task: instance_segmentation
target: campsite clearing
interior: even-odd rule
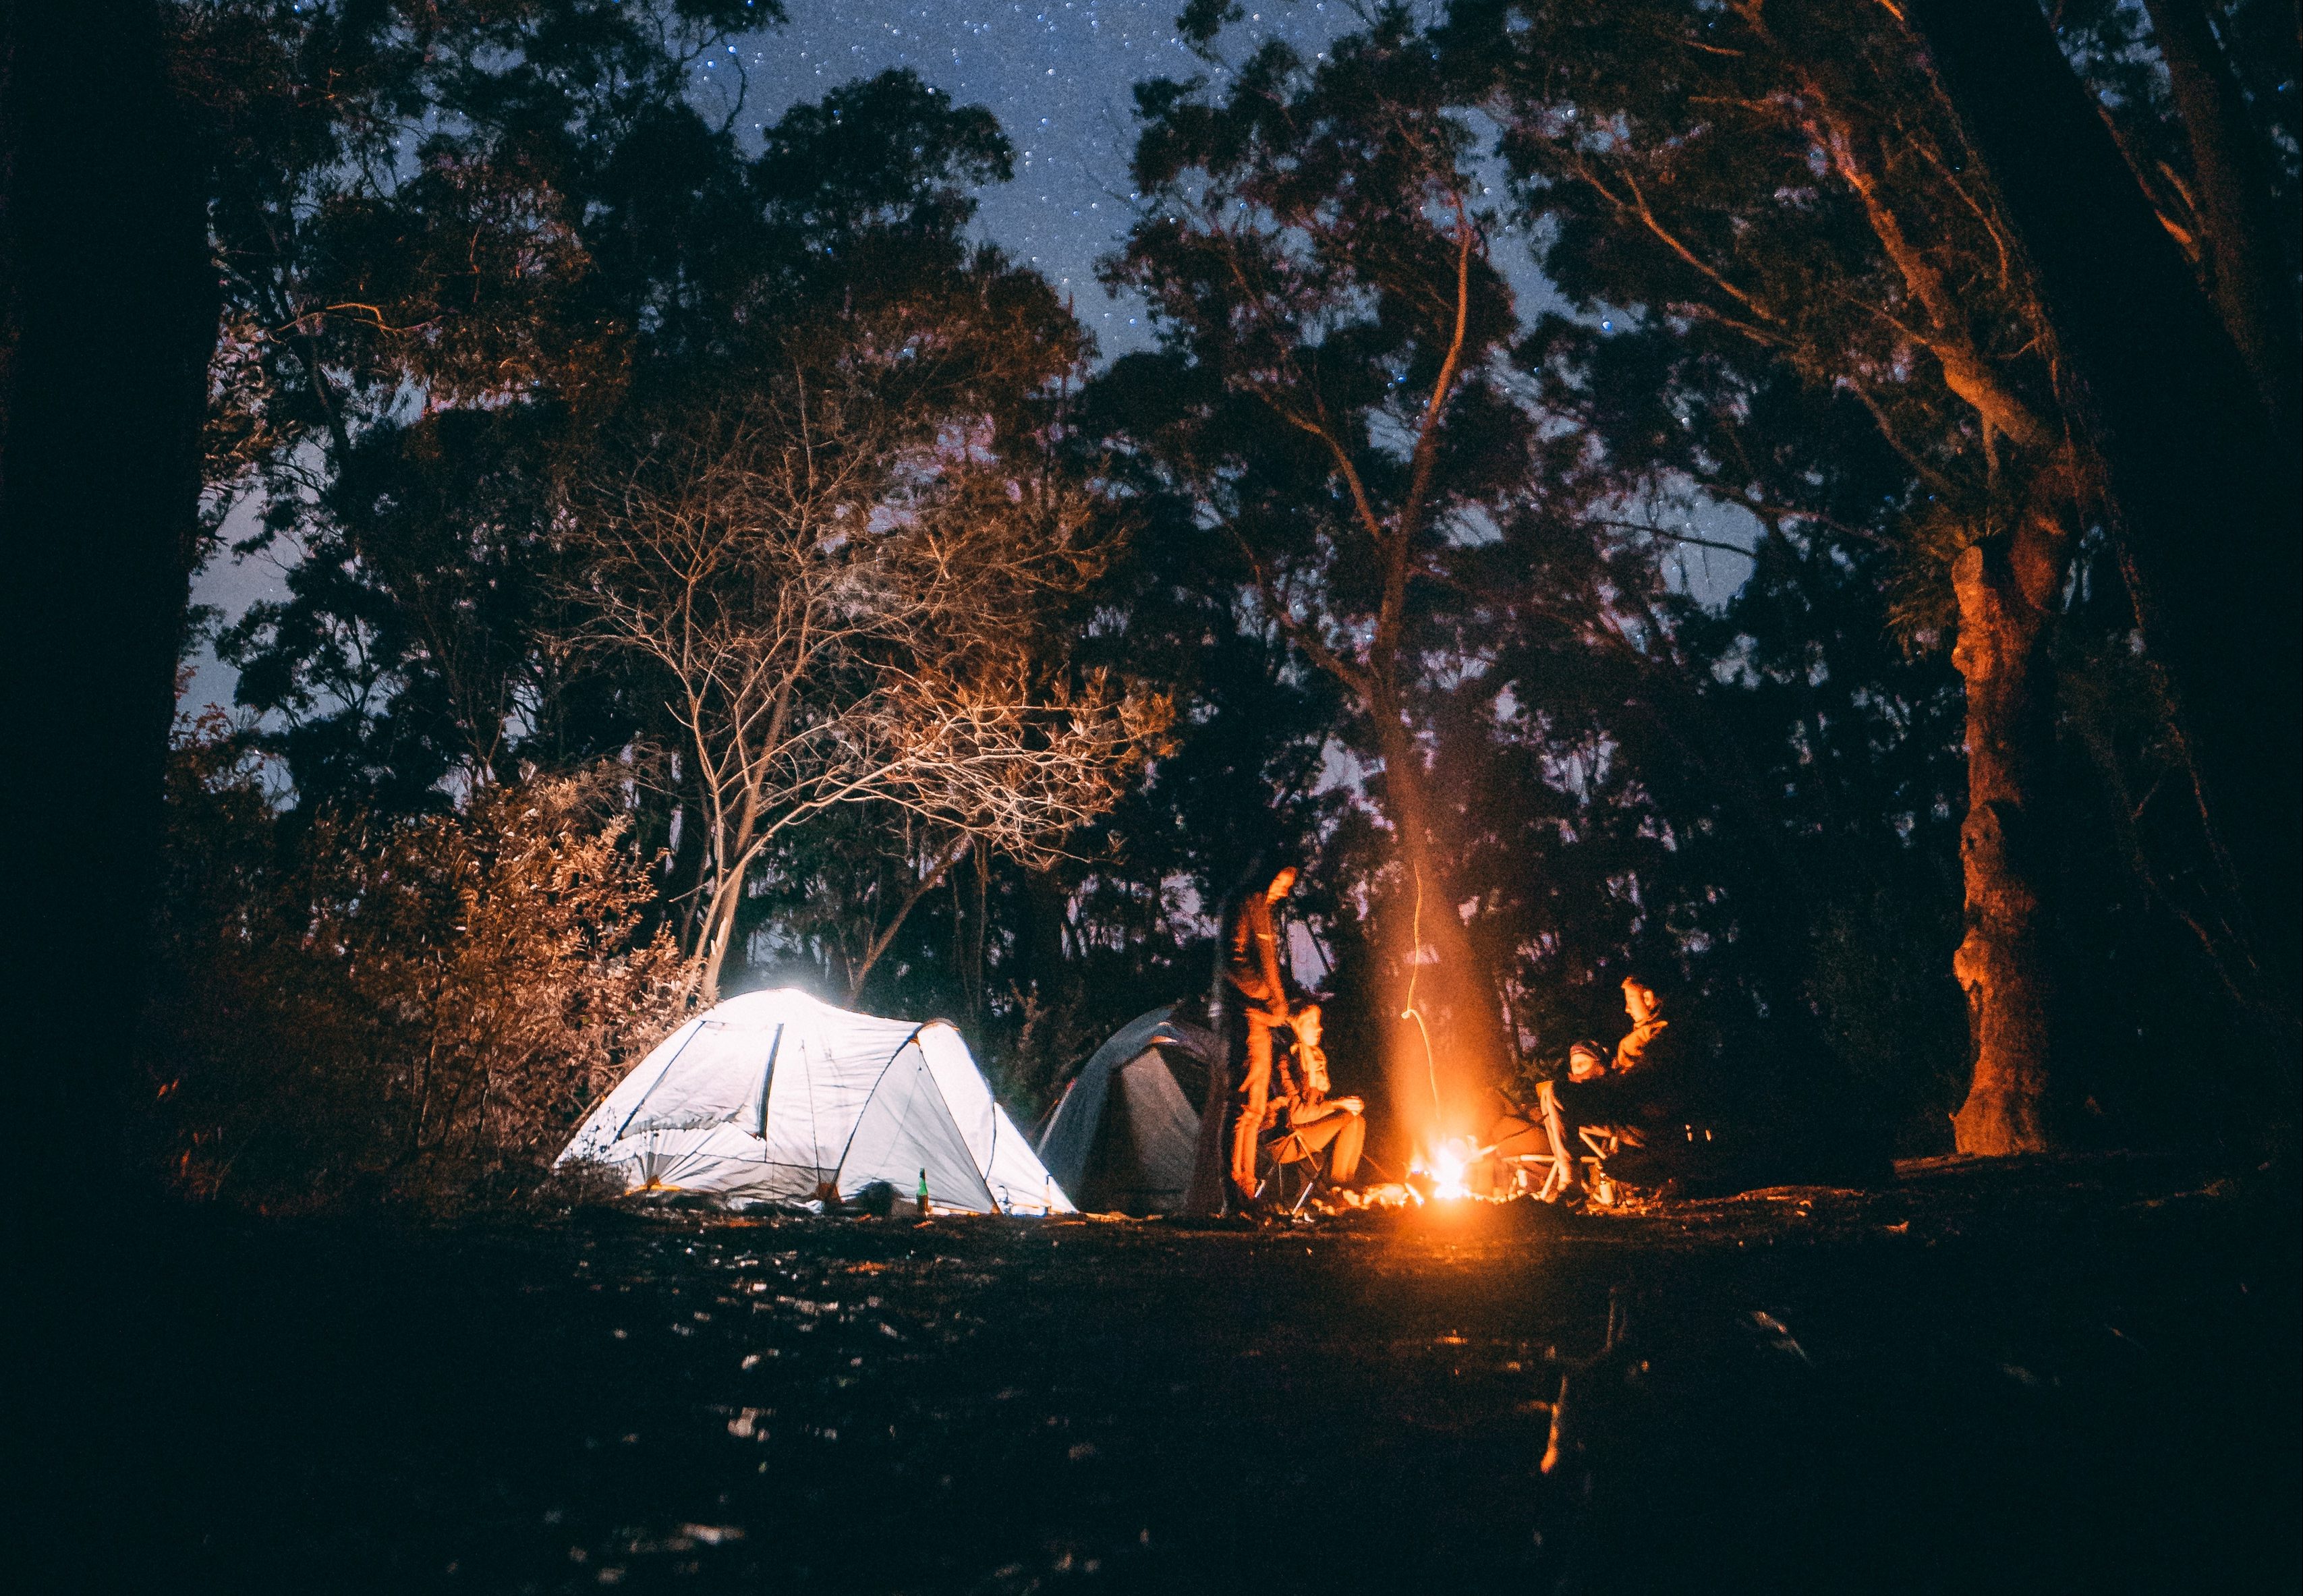
[[[1127,1591],[1731,1590],[2293,1589],[2296,1573],[2298,1256],[2292,1192],[2270,1174],[2221,1184],[2175,1164],[2125,1161],[1920,1169],[1886,1195],[1776,1192],[1630,1220],[1473,1209],[1261,1232],[1081,1219],[819,1221],[603,1212],[554,1227],[439,1232],[279,1226],[186,1229],[160,1237],[86,1307],[119,1342],[120,1389],[90,1393],[89,1430],[115,1446],[118,1533],[190,1589],[569,1591],[747,1588],[793,1592]],[[1598,1352],[1613,1294],[1630,1331],[1606,1369],[1570,1379],[1565,1451],[1547,1475],[1558,1366]]]

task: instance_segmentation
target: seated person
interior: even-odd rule
[[[1556,1093],[1562,1082],[1586,1083],[1606,1073],[1607,1055],[1595,1042],[1578,1042],[1571,1047],[1566,1066],[1551,1065],[1553,1075],[1538,1077],[1531,1093],[1503,1085],[1497,1089],[1504,1101],[1504,1111],[1491,1125],[1484,1139],[1488,1155],[1510,1162],[1535,1161],[1551,1164],[1558,1173],[1544,1186],[1545,1195],[1554,1195],[1580,1183],[1578,1161],[1586,1151],[1576,1134],[1583,1122],[1563,1115]]]
[[[1619,1145],[1641,1146],[1645,1141],[1638,1124],[1637,1085],[1609,1068],[1607,1055],[1596,1042],[1580,1041],[1570,1047],[1565,1068],[1557,1077],[1542,1081],[1539,1086],[1540,1112],[1546,1146],[1558,1172],[1551,1189],[1562,1198],[1581,1190],[1582,1160],[1590,1148],[1582,1133],[1587,1129],[1612,1136]]]
[[[1586,1129],[1609,1136],[1628,1157],[1616,1172],[1631,1179],[1660,1182],[1659,1153],[1677,1134],[1682,1080],[1675,1043],[1663,1040],[1670,1022],[1662,1018],[1660,998],[1634,976],[1623,982],[1625,1009],[1632,1028],[1612,1052],[1594,1040],[1572,1044],[1565,1064],[1538,1082],[1532,1102],[1507,1093],[1506,1112],[1490,1128],[1487,1140],[1500,1157],[1548,1159],[1560,1170],[1553,1191],[1574,1191],[1582,1183],[1582,1161],[1590,1151],[1581,1133]]]
[[[1294,1012],[1295,1069],[1283,1065],[1284,1113],[1290,1131],[1273,1150],[1280,1163],[1298,1162],[1333,1144],[1327,1177],[1336,1186],[1349,1186],[1354,1178],[1367,1136],[1363,1102],[1356,1096],[1328,1097],[1330,1083],[1321,1038],[1320,1009],[1317,1004],[1305,1004]]]
[[[1616,1075],[1628,1074],[1641,1068],[1649,1059],[1650,1051],[1671,1022],[1661,1017],[1661,1001],[1654,991],[1632,976],[1626,976],[1622,983],[1625,1009],[1632,1023],[1632,1028],[1616,1046],[1613,1067]]]
[[[1666,1034],[1669,1026],[1658,993],[1633,975],[1622,981],[1625,1012],[1632,1024],[1611,1057],[1594,1042],[1574,1043],[1563,1076],[1543,1084],[1547,1138],[1555,1159],[1571,1159],[1563,1168],[1563,1193],[1580,1181],[1580,1159],[1585,1149],[1584,1129],[1611,1137],[1622,1157],[1609,1167],[1617,1176],[1643,1183],[1659,1182],[1670,1172],[1664,1165],[1678,1150],[1671,1132],[1682,1133],[1683,1073],[1675,1061],[1679,1049]]]

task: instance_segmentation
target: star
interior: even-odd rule
[[[1007,4],[924,4],[915,0],[792,0],[787,26],[736,41],[748,89],[739,125],[755,134],[797,103],[818,98],[843,81],[907,65],[959,104],[982,104],[996,115],[1017,149],[1017,180],[983,191],[978,234],[1039,268],[1059,292],[1067,294],[1106,358],[1149,345],[1149,326],[1140,301],[1108,299],[1095,275],[1095,259],[1117,249],[1135,218],[1135,197],[1127,175],[1135,132],[1131,89],[1143,79],[1221,75],[1185,47],[1173,24],[1183,0],[1012,0]],[[1227,59],[1243,59],[1267,38],[1283,38],[1309,61],[1360,21],[1340,0],[1311,0],[1256,12],[1219,41]],[[698,73],[698,104],[734,90],[733,76]]]

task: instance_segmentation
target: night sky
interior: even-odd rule
[[[1173,22],[1185,0],[1013,0],[1004,4],[959,0],[789,0],[789,23],[742,39],[696,64],[696,104],[716,118],[740,102],[738,130],[753,134],[793,106],[892,67],[908,67],[961,105],[983,105],[995,114],[1018,151],[1015,180],[983,190],[978,230],[1067,291],[1106,359],[1150,342],[1138,303],[1109,298],[1095,276],[1095,260],[1118,245],[1134,215],[1127,167],[1134,138],[1131,86],[1149,77],[1188,78],[1212,71],[1177,39]],[[1256,6],[1219,40],[1223,58],[1241,61],[1266,38],[1282,38],[1309,59],[1360,21],[1345,0],[1276,0]],[[279,570],[267,556],[242,562],[224,555],[211,562],[194,582],[194,599],[235,617],[257,598],[286,596]],[[236,676],[204,646],[197,652],[185,704],[229,703]],[[1525,316],[1550,294],[1522,249],[1501,248],[1496,260],[1512,280]],[[1686,576],[1699,593],[1718,599],[1741,582],[1749,567],[1731,557],[1718,567],[1699,552]],[[243,504],[225,530],[228,538],[251,531],[256,505]],[[1708,535],[1735,536],[1734,528],[1707,523]]]
[[[905,65],[961,104],[982,104],[996,115],[1018,150],[1015,181],[984,190],[978,230],[1074,294],[1076,311],[1107,358],[1149,342],[1137,304],[1111,300],[1096,280],[1093,263],[1123,238],[1132,216],[1126,171],[1133,140],[1132,84],[1152,76],[1186,78],[1210,71],[1177,40],[1172,21],[1185,0],[1077,0],[983,4],[965,0],[789,0],[789,23],[745,38],[696,64],[696,105],[720,116],[742,95],[738,130],[749,133],[846,82]],[[1283,37],[1309,57],[1358,21],[1342,0],[1280,0],[1259,8],[1221,41],[1227,57],[1240,60],[1264,37]],[[257,599],[285,597],[280,570],[269,555],[244,561],[220,555],[195,579],[193,598],[235,618]],[[185,705],[229,704],[237,676],[204,646],[195,654]],[[244,502],[226,528],[227,538],[247,535],[260,506]]]
[[[983,105],[994,114],[1017,149],[1016,179],[983,191],[980,231],[1074,294],[1077,313],[1108,357],[1146,342],[1138,307],[1109,300],[1094,275],[1094,260],[1119,242],[1132,218],[1128,159],[1134,139],[1131,85],[1152,77],[1189,78],[1210,70],[1177,40],[1173,22],[1185,0],[1054,0],[984,4],[970,0],[901,4],[890,0],[789,0],[789,23],[698,64],[698,104],[717,108],[730,103],[727,85],[739,66],[744,106],[738,126],[749,131],[771,122],[794,103],[818,98],[840,83],[906,66],[961,104]],[[1343,0],[1277,0],[1258,8],[1220,41],[1226,57],[1241,60],[1266,36],[1284,38],[1310,58],[1359,21]]]

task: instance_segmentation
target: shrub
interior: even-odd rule
[[[666,935],[647,932],[648,869],[630,847],[614,768],[481,789],[456,813],[393,817],[337,809],[281,812],[264,799],[259,771],[214,719],[181,735],[171,787],[170,874],[148,1051],[159,1143],[175,1182],[189,1194],[281,1212],[386,1201],[442,1212],[519,1200],[535,1190],[588,1105],[675,1022],[686,995],[678,954]]]

